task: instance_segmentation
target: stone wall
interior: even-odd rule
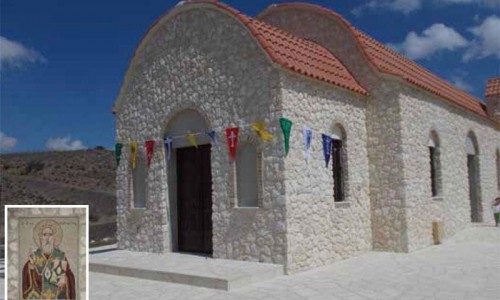
[[[127,142],[133,140],[162,139],[165,134],[168,122],[184,109],[194,109],[204,117],[208,126],[219,129],[220,151],[213,146],[211,156],[213,188],[213,257],[221,258],[284,263],[286,250],[285,189],[282,183],[284,167],[281,149],[274,144],[261,145],[263,157],[262,206],[258,208],[236,208],[230,205],[232,169],[222,132],[224,128],[265,120],[272,130],[278,130],[277,120],[282,115],[277,71],[270,63],[268,58],[244,25],[227,13],[212,6],[197,5],[189,8],[177,7],[155,25],[139,48],[130,66],[120,97],[116,116],[117,140]],[[118,190],[118,247],[138,251],[168,252],[173,250],[169,192],[171,180],[166,165],[164,149],[157,146],[147,180],[146,209],[134,209],[130,207],[131,197],[130,183],[129,150],[125,148],[123,158],[117,172]],[[240,139],[244,140],[253,135],[248,126],[241,128]]]
[[[59,207],[29,206],[23,207],[8,207],[7,212],[8,216],[7,221],[8,239],[6,239],[6,245],[8,245],[7,254],[8,270],[6,283],[7,293],[7,299],[22,299],[22,269],[28,258],[28,253],[20,253],[20,238],[19,233],[20,225],[19,218],[59,218],[72,217],[77,218],[78,222],[77,236],[78,248],[76,255],[78,262],[73,265],[69,265],[75,277],[75,294],[78,299],[87,299],[87,285],[88,243],[87,245],[88,238],[87,233],[88,207],[62,206]],[[29,241],[33,237],[23,237]],[[68,249],[61,249],[67,253]],[[36,249],[32,248],[33,252]]]
[[[379,77],[378,72],[370,65],[347,23],[334,13],[306,4],[286,4],[285,7],[270,7],[258,17],[263,20],[297,35],[316,42],[330,50],[348,69],[355,77],[371,94],[367,102],[366,110],[367,128],[367,141],[370,176],[371,214],[373,233],[373,247],[380,250],[399,251],[406,251],[404,196],[404,190],[400,179],[403,169],[400,140],[400,122],[398,97],[392,86]]]
[[[445,237],[451,236],[471,223],[471,207],[469,197],[469,187],[467,165],[467,155],[465,151],[465,142],[468,134],[471,130],[477,138],[479,150],[479,174],[483,222],[488,223],[493,222],[491,202],[499,193],[496,180],[496,150],[500,148],[500,133],[495,124],[461,108],[454,106],[439,99],[433,95],[399,83],[396,87],[400,92],[399,100],[401,107],[402,146],[404,162],[404,183],[406,191],[406,200],[408,243],[409,252],[432,244],[432,221],[443,221]],[[442,195],[433,198],[431,189],[429,150],[427,144],[431,129],[437,133],[440,145],[440,156],[442,176]]]
[[[288,250],[287,269],[289,273],[324,265],[339,259],[349,257],[361,251],[369,251],[372,247],[369,192],[369,172],[368,168],[366,120],[365,114],[367,98],[284,71],[282,74],[284,111],[283,115],[294,122],[290,139],[290,151],[285,160],[285,181],[287,208],[287,230]],[[347,152],[347,179],[345,186],[345,202],[334,202],[332,161],[326,169],[323,155],[321,133],[330,134],[335,124],[340,124],[345,131],[346,139],[344,145]],[[313,128],[313,138],[309,165],[305,160],[304,145],[302,131],[304,125]]]
[[[367,106],[367,128],[368,138],[367,143],[370,166],[370,190],[373,248],[376,250],[402,252],[407,251],[405,193],[403,177],[404,171],[401,141],[401,123],[400,106],[397,87],[389,81],[383,80],[372,93]]]

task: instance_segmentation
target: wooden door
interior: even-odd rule
[[[212,186],[210,156],[211,149],[210,145],[202,145],[197,148],[193,147],[181,148],[177,149],[177,186],[178,230],[178,249],[182,252],[191,252],[212,254]]]

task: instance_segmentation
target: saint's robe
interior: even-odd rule
[[[75,279],[64,252],[58,249],[54,249],[50,254],[45,254],[38,248],[24,266],[22,274],[23,279],[22,284],[23,299],[75,299]],[[58,283],[65,280],[64,285],[58,286]]]

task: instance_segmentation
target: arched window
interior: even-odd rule
[[[497,191],[500,192],[500,149],[497,149],[496,152],[496,165],[497,183]]]
[[[259,177],[258,175],[260,171],[259,164],[261,160],[259,156],[261,156],[256,147],[252,142],[243,141],[238,145],[236,159],[236,175],[237,207],[259,207],[259,195],[258,191],[259,185]]]
[[[146,191],[146,187],[147,169],[146,164],[142,151],[139,150],[137,154],[136,161],[136,166],[132,170],[132,196],[133,200],[132,203],[134,208],[145,208]]]
[[[472,222],[482,222],[482,205],[481,194],[480,179],[479,156],[479,149],[477,139],[474,133],[470,131],[467,136],[465,144],[466,154],[467,152],[467,163],[469,186],[469,193],[471,208],[471,218]]]
[[[332,134],[333,141],[332,142],[332,170],[334,186],[334,201],[340,202],[345,200],[345,184],[347,177],[347,173],[346,164],[347,160],[345,148],[345,132],[343,128],[338,124],[336,124],[333,129]]]
[[[436,132],[432,131],[429,136],[428,143],[429,154],[430,162],[430,173],[431,185],[432,197],[440,196],[442,193],[441,171],[440,154],[440,150],[441,152],[440,146],[439,139]]]

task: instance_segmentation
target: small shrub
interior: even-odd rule
[[[34,160],[30,160],[32,161],[29,161],[25,168],[25,172],[22,173],[25,173],[21,175],[26,175],[31,173],[43,170],[45,166],[43,162]]]

